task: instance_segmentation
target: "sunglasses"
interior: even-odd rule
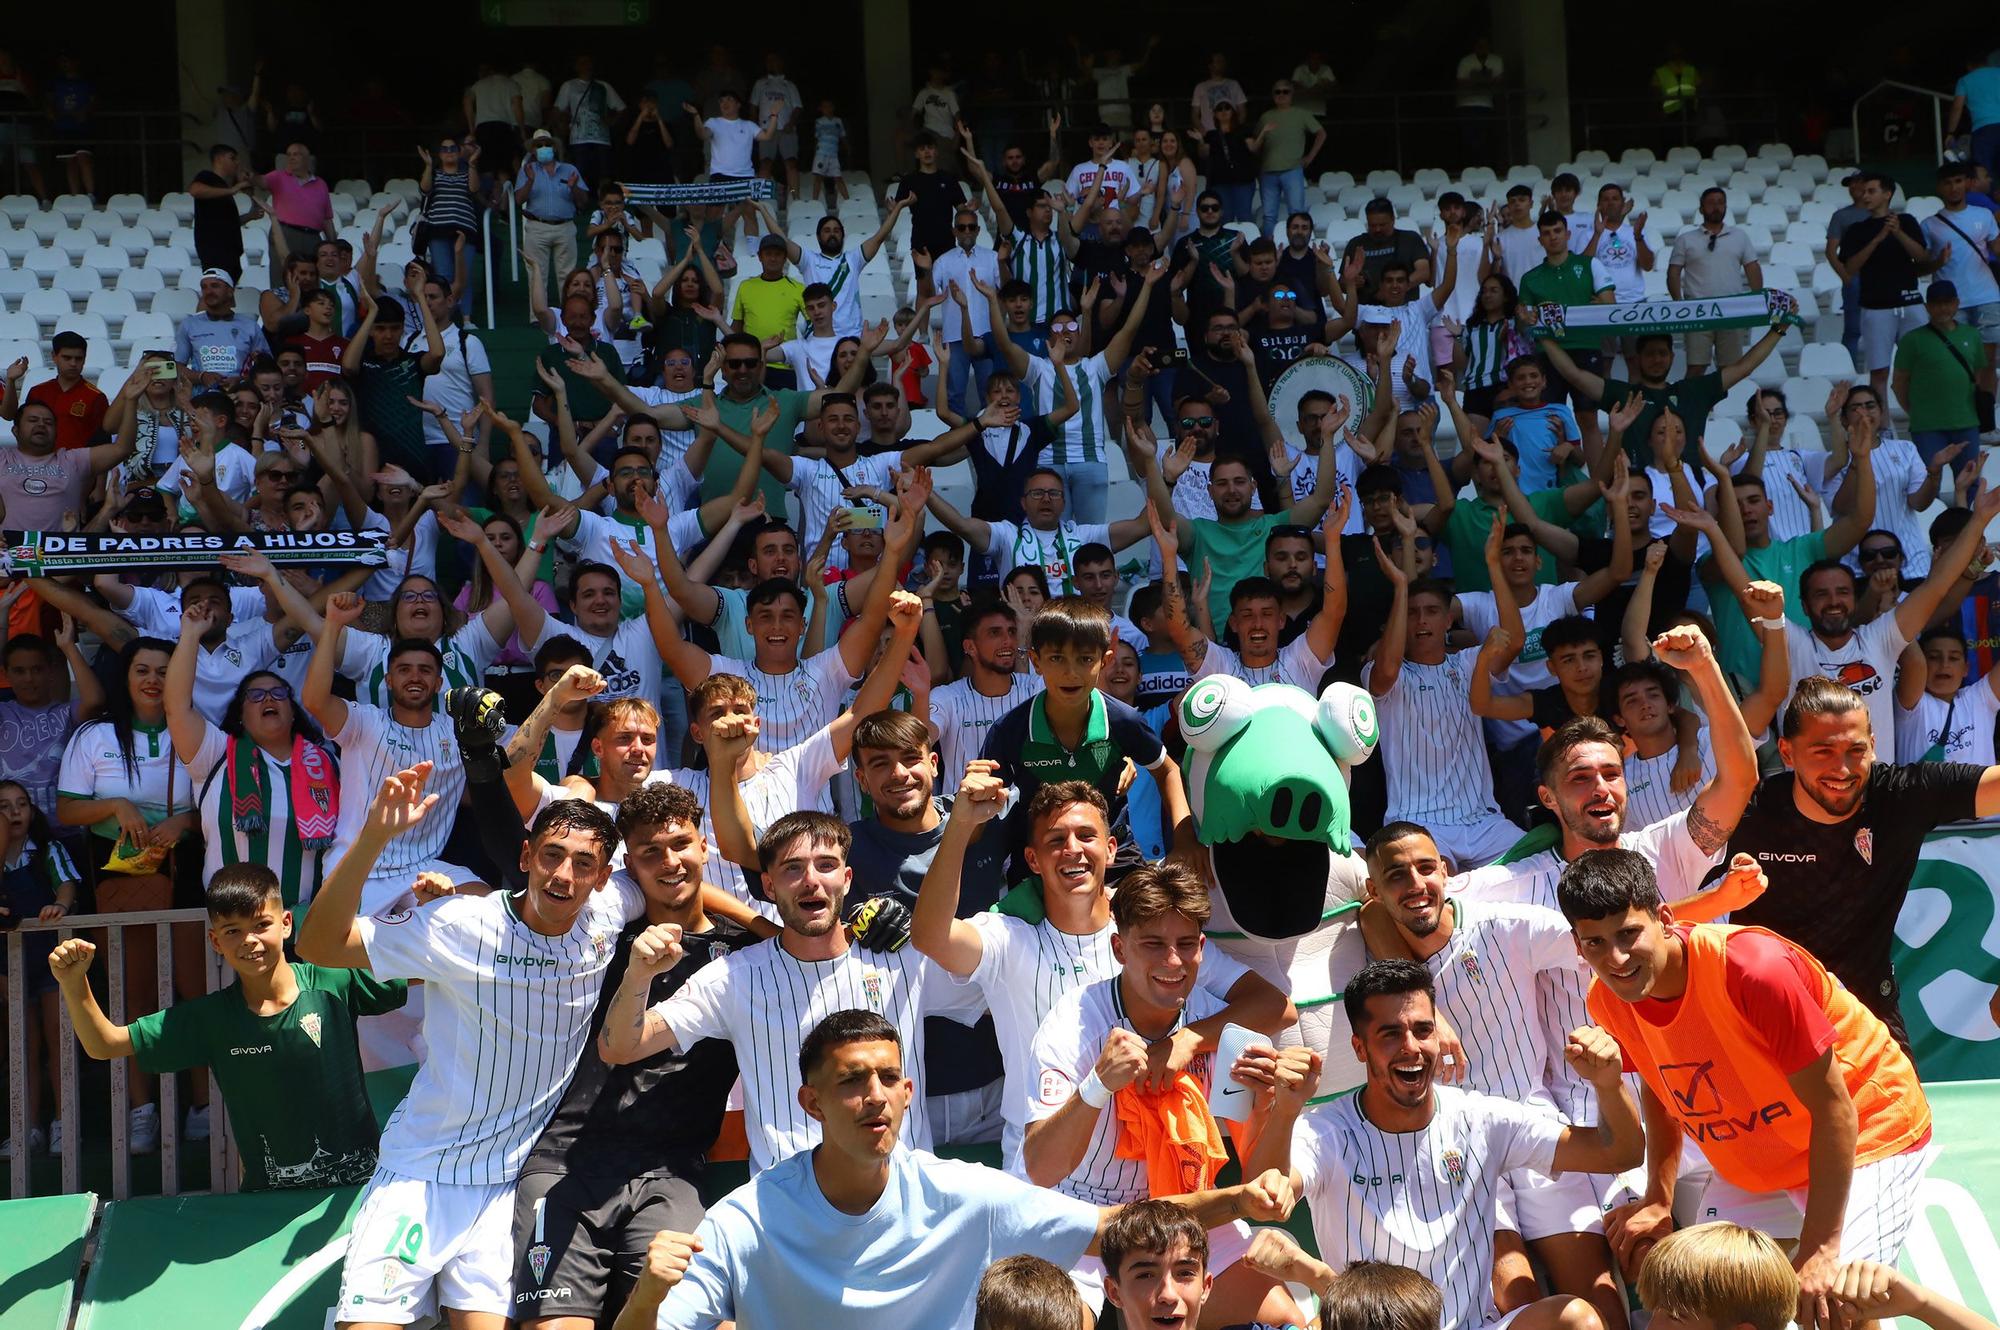
[[[290,686],[281,684],[275,686],[249,689],[245,695],[246,702],[252,704],[260,703],[265,701],[290,702],[293,696]]]
[[[724,364],[726,368],[742,370],[755,368],[762,362],[755,358],[738,358],[732,357],[725,359]]]
[[[1880,546],[1871,548],[1864,548],[1859,551],[1859,559],[1864,562],[1892,560],[1902,557],[1903,552],[1900,548],[1893,546]]]
[[[1184,429],[1213,428],[1217,422],[1216,417],[1212,416],[1204,417],[1190,417],[1184,416],[1178,419],[1179,426]]]
[[[458,144],[441,144],[438,150],[442,153],[456,153],[461,150]]]
[[[284,483],[294,482],[299,479],[300,473],[296,471],[279,470],[275,468],[266,471],[266,477]]]
[[[1050,332],[1062,332],[1075,333],[1080,331],[1080,323],[1074,320],[1055,321],[1050,324]]]
[[[1222,209],[1220,203],[1199,203],[1197,206],[1197,212],[1218,212]]]
[[[1296,300],[1295,294],[1289,290],[1275,289],[1269,293],[1269,299],[1276,301],[1292,301]]]
[[[614,469],[613,474],[614,479],[620,479],[639,476],[644,476],[652,473],[650,468],[635,466],[625,466]]]
[[[955,224],[953,228],[954,232],[976,232],[979,228],[977,224]]]
[[[1717,241],[1719,237],[1717,234],[1710,234],[1707,238],[1707,247],[1708,251],[1712,252],[1716,249]]]
[[[1273,88],[1273,95],[1278,96],[1287,96],[1292,94],[1293,89],[1286,87]]]
[[[437,603],[440,598],[438,593],[433,590],[412,590],[399,593],[398,600],[405,603]]]

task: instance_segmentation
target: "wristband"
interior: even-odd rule
[[[1090,1073],[1077,1089],[1077,1095],[1085,1104],[1094,1109],[1101,1110],[1112,1100],[1112,1092],[1103,1084],[1094,1067]]]
[[[1759,617],[1750,620],[1751,624],[1759,629],[1783,630],[1786,620],[1782,618],[1771,618]]]

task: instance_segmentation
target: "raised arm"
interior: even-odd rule
[[[345,729],[348,717],[348,703],[333,694],[334,677],[344,630],[359,617],[366,604],[358,594],[342,593],[329,599],[324,612],[321,630],[302,685],[300,701],[328,735],[335,735]]]
[[[998,764],[983,758],[969,763],[930,866],[923,879],[913,911],[911,941],[919,951],[941,967],[962,978],[972,976],[983,955],[982,934],[970,922],[957,918],[964,858],[969,846],[981,833],[981,828],[1005,810],[1006,785],[994,774]]]
[[[389,841],[413,828],[430,813],[440,796],[424,792],[432,767],[428,761],[384,778],[352,843],[315,894],[299,930],[297,946],[300,958],[318,966],[369,969],[370,964],[357,922],[362,890]]]
[[[1971,519],[1949,546],[1934,559],[1930,574],[1897,605],[1894,611],[1898,628],[1906,639],[1914,641],[1924,629],[1938,606],[1952,589],[1960,576],[1984,550],[1986,528],[1996,515],[2000,515],[2000,486],[1981,492],[1973,507]]]
[[[1383,697],[1395,686],[1404,660],[1408,622],[1409,575],[1399,563],[1390,559],[1382,550],[1378,538],[1371,537],[1377,562],[1392,589],[1392,603],[1368,680],[1369,690],[1374,697]]]
[[[898,490],[897,501],[887,523],[882,561],[887,568],[901,568],[912,556],[923,532],[923,506],[932,489],[928,471],[917,469],[905,474]],[[848,674],[859,677],[865,673],[871,659],[876,655],[883,626],[887,620],[891,594],[898,589],[894,577],[876,577],[853,622],[842,635],[838,647]]]
[[[1711,647],[1698,628],[1682,624],[1653,640],[1653,653],[1660,661],[1681,671],[1695,689],[1708,720],[1716,772],[1691,805],[1687,815],[1688,836],[1706,854],[1719,853],[1738,824],[1759,779],[1755,747],[1732,692]]]
[[[183,609],[180,635],[175,644],[164,681],[163,697],[168,728],[177,759],[185,764],[192,762],[208,733],[209,721],[196,709],[193,697],[200,651],[200,640],[213,624],[206,602]]]

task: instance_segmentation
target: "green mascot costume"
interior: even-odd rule
[[[1213,914],[1209,935],[1225,952],[1290,993],[1299,1013],[1298,1039],[1327,1057],[1322,1096],[1359,1085],[1362,1067],[1351,1057],[1339,1000],[1344,983],[1366,960],[1356,915],[1365,896],[1366,867],[1351,845],[1346,769],[1369,758],[1377,740],[1374,700],[1364,691],[1342,682],[1329,685],[1319,698],[1286,683],[1252,686],[1233,676],[1214,675],[1198,680],[1178,702],[1178,725],[1191,750],[1185,782],[1200,841],[1207,849]]]

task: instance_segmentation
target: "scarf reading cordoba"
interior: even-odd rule
[[[1601,332],[1607,336],[1627,337],[1800,324],[1798,301],[1788,292],[1774,289],[1726,296],[1609,304],[1566,305],[1547,303],[1530,306],[1537,336],[1557,336],[1580,332]]]

